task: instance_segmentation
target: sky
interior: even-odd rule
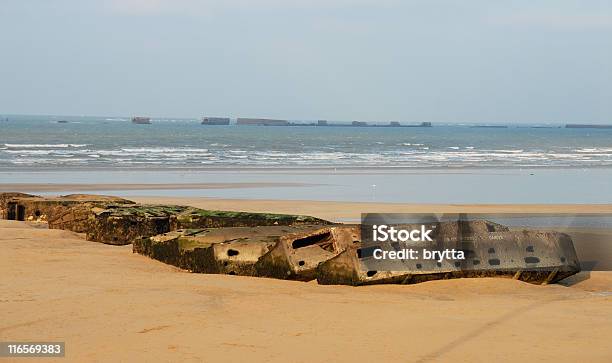
[[[384,120],[448,122],[549,122],[612,123],[612,1],[523,0],[503,1],[481,0],[260,0],[0,0],[0,114],[29,114],[179,117],[198,118],[202,116],[265,117],[299,120]]]

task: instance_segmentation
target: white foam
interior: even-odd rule
[[[4,152],[11,154],[26,155],[48,155],[54,152],[52,151],[54,150],[11,150],[9,149]]]
[[[8,148],[67,148],[71,147],[78,148],[87,146],[87,144],[3,144]]]
[[[594,147],[596,148],[582,148],[574,150],[575,152],[582,153],[612,153],[612,148],[606,148],[608,147],[600,148]]]
[[[122,148],[119,150],[126,152],[131,153],[129,152],[136,153],[161,153],[184,152],[190,152],[199,153],[197,152],[207,153],[209,149],[197,148],[175,148],[169,147],[171,148],[165,147],[137,147],[135,148]]]
[[[522,153],[525,151],[522,149],[508,149],[506,150],[502,149],[498,149],[500,150],[490,150],[490,151],[498,153]]]

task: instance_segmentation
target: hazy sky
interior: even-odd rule
[[[612,1],[578,0],[523,1],[359,0],[53,0],[0,0],[0,113],[87,115],[143,115],[175,117],[199,117],[203,115],[270,117],[297,119],[441,121],[493,121],[514,122],[544,121],[612,123]]]

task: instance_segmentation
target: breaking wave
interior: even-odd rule
[[[28,122],[11,124],[0,132],[0,168],[14,166],[51,167],[88,166],[105,168],[138,166],[175,167],[237,166],[272,167],[280,166],[313,167],[401,167],[405,168],[484,167],[498,168],[515,167],[589,167],[612,166],[612,140],[608,131],[597,132],[584,130],[511,128],[505,129],[482,129],[458,126],[423,128],[374,128],[365,130],[361,128],[283,128],[203,127],[197,122],[160,123],[154,127],[139,127],[127,122],[106,122],[125,120],[117,118],[102,118],[94,121],[75,120],[59,128],[54,123]]]
[[[24,149],[33,148],[79,148],[87,146],[87,144],[9,144],[7,143],[3,145],[8,148],[26,148]]]
[[[546,166],[612,166],[612,148],[589,148],[572,150],[540,151],[517,149],[486,149],[480,150],[472,148],[448,147],[433,149],[422,147],[408,150],[404,149],[395,149],[376,152],[362,152],[331,150],[293,151],[271,150],[259,151],[239,149],[217,149],[186,147],[126,147],[114,149],[97,150],[78,147],[62,147],[55,144],[55,148],[19,149],[8,147],[0,151],[0,164],[25,165],[110,165],[119,166],[142,165],[158,165],[183,166],[196,165],[295,166],[334,166],[373,167],[377,166],[396,167],[523,167]]]

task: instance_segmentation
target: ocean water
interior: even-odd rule
[[[20,170],[108,168],[187,168],[191,169],[251,167],[258,168],[319,168],[323,167],[342,168],[378,167],[393,168],[592,168],[612,166],[612,130],[596,129],[535,128],[531,125],[511,126],[507,128],[474,128],[467,125],[435,125],[430,128],[289,127],[227,126],[203,126],[196,120],[153,120],[151,125],[134,125],[126,118],[92,117],[9,116],[7,122],[4,117],[0,119],[0,170]],[[69,123],[57,123],[64,119]]]

